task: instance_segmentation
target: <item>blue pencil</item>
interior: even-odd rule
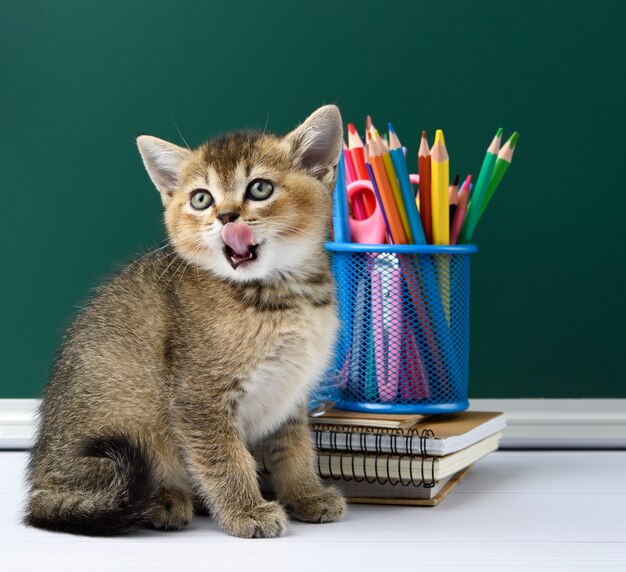
[[[402,198],[413,238],[415,244],[425,244],[426,240],[422,226],[419,213],[415,202],[413,189],[411,185],[405,157],[402,146],[396,133],[391,123],[389,125],[390,154],[400,187]]]
[[[334,241],[343,243],[347,242],[351,242],[351,236],[349,224],[349,211],[346,182],[345,167],[343,152],[338,164],[336,182],[333,198],[333,221]]]

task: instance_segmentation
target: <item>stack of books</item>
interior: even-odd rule
[[[457,485],[475,462],[497,449],[506,423],[503,413],[466,411],[461,413],[427,416],[356,413],[331,409],[311,419],[311,428],[318,453],[317,466],[320,476],[340,489],[353,503],[417,505],[435,506]]]

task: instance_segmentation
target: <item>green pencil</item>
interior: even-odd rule
[[[481,208],[479,219],[480,219],[508,168],[511,162],[519,135],[517,132],[514,132],[508,141],[504,145],[498,154],[498,158],[496,161],[492,176],[488,187],[486,196]]]
[[[496,134],[488,148],[480,170],[478,178],[470,200],[466,216],[458,238],[458,244],[467,243],[471,240],[472,236],[481,214],[482,209],[482,205],[485,199],[496,161],[500,145],[503,129],[499,128]]]

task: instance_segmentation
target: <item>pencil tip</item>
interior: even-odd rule
[[[497,131],[496,136],[497,137],[501,137],[503,133],[503,128],[500,127]]]
[[[427,136],[426,130],[422,130],[422,138],[426,138]]]
[[[436,145],[440,143],[445,146],[445,141],[444,137],[443,132],[440,128],[436,132],[435,138],[434,145]]]
[[[347,126],[349,133],[354,135],[356,131],[356,129],[353,123],[349,123]]]
[[[395,134],[395,131],[391,122],[389,122],[388,125],[388,129],[390,133]]]
[[[461,175],[457,174],[454,179],[452,183],[453,186],[458,186],[460,178],[460,176]]]
[[[518,132],[514,132],[510,138],[509,141],[509,147],[512,149],[514,149],[516,145],[517,141],[519,137],[519,133]]]

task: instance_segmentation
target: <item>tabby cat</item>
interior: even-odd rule
[[[306,522],[334,522],[345,513],[345,501],[335,489],[323,485],[315,472],[315,455],[307,424],[307,397],[329,363],[337,323],[332,276],[323,248],[331,212],[331,193],[343,143],[342,122],[338,108],[329,104],[317,110],[301,125],[283,138],[256,132],[236,132],[210,140],[193,151],[147,135],[136,140],[145,166],[161,197],[170,246],[132,262],[97,292],[75,319],[60,350],[41,406],[39,430],[28,470],[29,490],[25,520],[31,526],[88,535],[117,535],[145,526],[169,530],[182,528],[191,521],[195,508],[209,510],[226,532],[239,537],[275,537],[286,531],[287,516]],[[253,449],[261,452],[273,476],[277,501],[265,501],[259,490]]]

